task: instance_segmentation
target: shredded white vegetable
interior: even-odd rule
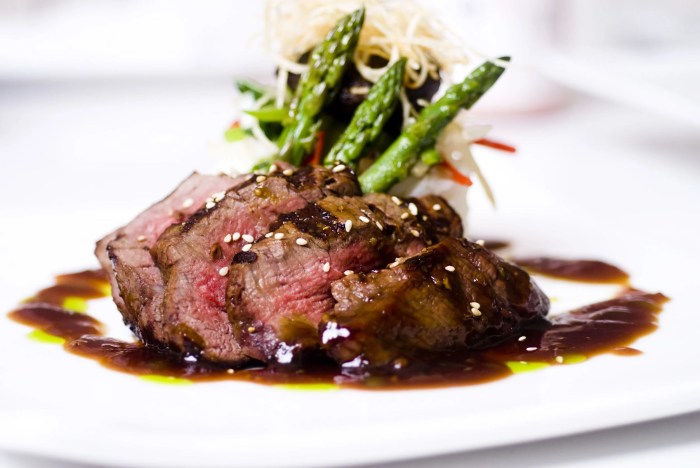
[[[453,67],[464,70],[470,59],[465,50],[469,50],[472,55],[484,57],[472,49],[468,49],[446,26],[414,2],[406,0],[266,0],[264,47],[278,68],[276,87],[255,102],[248,102],[239,109],[259,109],[272,103],[280,109],[288,102],[287,80],[290,73],[303,74],[309,66],[297,62],[300,56],[314,48],[326,35],[339,19],[364,5],[366,9],[365,21],[353,60],[360,74],[370,82],[375,82],[400,56],[408,59],[405,84],[407,88],[418,88],[430,77],[443,81],[439,96],[449,84]],[[493,192],[472,155],[471,143],[485,137],[491,127],[487,125],[475,125],[469,119],[467,112],[461,112],[455,120],[442,131],[435,148],[461,173],[475,176],[491,203],[495,206]],[[262,158],[274,154],[278,147],[265,136],[256,119],[242,115],[241,125],[250,130],[253,138],[218,146],[219,168],[234,173],[244,172]],[[445,197],[460,211],[466,211],[466,187],[454,183],[450,172],[440,167],[431,168],[419,162],[414,166],[411,177],[393,187],[392,193],[415,196],[434,192]],[[416,120],[417,112],[411,104],[404,89],[400,97],[404,127]],[[369,65],[371,56],[383,57],[388,63],[384,68],[374,68]],[[362,95],[369,90],[363,87],[352,91]],[[424,101],[419,104],[424,107],[430,103]]]
[[[491,125],[482,125],[471,123],[468,111],[461,111],[455,120],[444,129],[436,145],[436,149],[461,173],[469,175],[475,175],[491,203],[495,207],[495,200],[491,187],[479,168],[472,154],[471,145],[474,141],[484,138],[491,129]],[[463,216],[464,230],[468,232],[466,212],[468,208],[467,197],[468,188],[455,183],[450,172],[442,167],[434,167],[426,172],[426,166],[419,162],[413,167],[410,177],[391,188],[391,193],[402,196],[421,196],[429,194],[436,194],[442,196]]]
[[[366,9],[365,21],[354,56],[354,61],[361,75],[370,82],[375,82],[400,56],[408,59],[406,86],[410,88],[420,87],[429,75],[437,79],[439,70],[449,74],[454,65],[467,64],[470,60],[456,36],[438,19],[413,2],[397,0],[347,0],[339,1],[317,0],[268,0],[266,6],[266,28],[264,36],[266,50],[279,68],[288,72],[299,73],[304,71],[305,66],[297,63],[299,57],[317,45],[340,18],[364,5]],[[383,68],[369,67],[369,59],[374,55],[386,59],[389,63]]]
[[[492,190],[474,158],[471,149],[471,144],[475,141],[484,138],[491,129],[491,125],[475,125],[469,121],[469,114],[465,111],[461,111],[457,116],[443,131],[437,141],[436,148],[444,158],[448,158],[450,163],[458,170],[465,174],[475,174],[489,200],[494,207],[495,205],[495,198]]]

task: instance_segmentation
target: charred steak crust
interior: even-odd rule
[[[425,197],[404,199],[398,197],[380,193],[370,193],[362,198],[374,209],[380,209],[386,215],[388,222],[396,231],[397,248],[396,255],[401,257],[414,255],[425,247],[433,244],[445,237],[462,237],[462,220],[447,202],[439,196],[429,195]]]
[[[418,210],[420,219],[431,226],[436,236],[440,239],[448,237],[463,238],[463,228],[462,219],[447,201],[443,197],[431,194],[425,196],[409,199],[409,203],[414,201]]]
[[[273,226],[272,235],[255,244],[249,253],[255,256],[235,257],[228,277],[227,304],[228,312],[236,337],[255,359],[288,363],[302,351],[318,346],[317,327],[324,313],[332,309],[334,302],[330,293],[331,282],[342,277],[348,270],[365,271],[384,266],[387,258],[392,258],[393,247],[391,236],[386,233],[386,219],[381,211],[374,211],[359,197],[339,197],[329,196],[292,213],[281,216]]]
[[[282,215],[271,227],[272,236],[261,240],[244,257],[241,253],[235,256],[229,273],[227,296],[227,309],[236,337],[254,358],[265,361],[289,362],[303,351],[318,347],[318,325],[323,315],[331,311],[335,303],[331,295],[331,283],[343,277],[346,272],[367,272],[377,268],[382,268],[399,257],[416,253],[439,239],[429,217],[425,220],[416,207],[409,208],[410,203],[381,193],[362,197],[327,197],[292,213]],[[450,209],[443,216],[454,215],[461,227],[459,217]],[[430,199],[431,206],[437,201]]]
[[[97,242],[96,255],[110,278],[114,299],[126,322],[145,343],[235,366],[251,359],[288,364],[307,351],[323,351],[345,368],[391,370],[398,361],[403,366],[427,354],[482,348],[512,335],[525,323],[544,317],[550,305],[547,298],[525,272],[478,245],[462,239],[461,219],[445,200],[434,195],[406,200],[382,194],[362,195],[353,173],[314,167],[288,171],[234,178],[193,174],[163,200],[149,208],[127,225]]]
[[[254,262],[254,257],[246,251],[269,230],[269,226],[282,215],[303,208],[308,204],[329,195],[358,195],[360,190],[355,177],[350,171],[335,172],[319,167],[306,167],[292,171],[276,172],[266,175],[252,175],[214,200],[183,223],[168,228],[151,248],[151,252],[164,277],[163,307],[162,312],[169,343],[180,351],[195,352],[208,360],[234,364],[247,360],[250,353],[245,352],[234,337],[225,306],[226,274],[233,259],[246,263]]]
[[[171,225],[183,221],[199,208],[211,194],[237,184],[240,180],[223,175],[211,176],[194,173],[186,179],[170,194],[141,213],[127,225],[106,236],[97,243],[95,253],[103,269],[109,277],[113,299],[121,313],[125,322],[140,339],[152,345],[167,345],[167,336],[163,333],[160,308],[162,300],[163,279],[150,254],[149,249],[164,230]]]
[[[409,362],[426,353],[482,348],[511,336],[525,323],[546,316],[550,302],[525,271],[505,261],[479,245],[454,238],[448,238],[392,268],[365,274],[354,274],[334,282],[331,293],[337,302],[333,311],[323,319],[319,328],[322,345],[329,355],[347,368],[378,368],[391,369],[396,362]]]

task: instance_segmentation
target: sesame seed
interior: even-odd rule
[[[243,234],[241,237],[243,240],[249,243],[251,243],[254,241],[254,237],[252,235],[248,234]]]
[[[471,308],[471,314],[474,316],[478,317],[482,315],[482,313],[479,309],[473,308]]]
[[[445,270],[449,272],[453,272],[455,271],[455,267],[451,265],[447,265],[446,267],[445,265]]]
[[[409,217],[409,213],[407,212],[405,212],[401,214],[400,218],[403,220],[407,219]]]
[[[520,336],[518,339],[519,342],[521,342],[525,340],[526,338],[526,336]]]
[[[563,356],[556,356],[555,359],[556,362],[560,364],[564,362],[564,360]]]
[[[339,164],[332,169],[332,172],[335,173],[341,172],[346,169],[346,166],[342,164]]]
[[[254,333],[256,330],[256,328],[252,326],[248,327],[247,331],[250,333]]]
[[[414,204],[416,203],[409,203],[408,207],[411,214],[415,216],[418,214],[418,210],[416,205]]]
[[[354,274],[354,271],[352,270],[346,270],[345,272],[344,270],[344,275],[347,276]]]
[[[349,233],[352,229],[353,224],[352,220],[347,220],[345,223],[345,231]]]
[[[437,203],[432,206],[432,207],[434,211],[440,211],[442,207],[441,206],[441,205]]]
[[[404,368],[408,363],[408,361],[406,359],[402,358],[398,358],[393,361],[393,368],[398,370]]]
[[[227,265],[226,267],[222,267],[218,272],[220,276],[225,276],[227,275],[229,271],[229,267]]]
[[[538,350],[537,349],[537,347],[528,347],[527,346],[526,351],[530,352]]]
[[[140,235],[137,237],[137,241],[142,242],[146,240],[146,236],[144,235]]]
[[[227,374],[234,374],[235,370],[234,372],[234,369],[227,369]]]
[[[214,202],[219,202],[224,199],[225,195],[225,192],[219,192],[211,195]]]
[[[392,269],[393,268],[399,265],[399,262],[397,261],[395,261],[393,262],[388,265],[388,268]]]
[[[378,221],[374,223],[376,224],[376,225],[379,230],[383,230],[383,228],[382,224]]]
[[[422,218],[423,221],[428,221],[428,217],[427,215],[423,215]]]
[[[242,251],[244,252],[248,252],[252,248],[252,244],[246,244],[242,247]]]
[[[415,229],[411,229],[413,230],[410,230],[410,233],[415,237],[419,237],[420,235],[419,231]]]
[[[402,202],[398,197],[394,196],[392,196],[391,199],[396,205],[401,205],[402,203]]]
[[[330,271],[330,264],[331,263],[328,262],[324,263],[324,264],[322,268],[324,273],[325,271],[326,273]]]
[[[304,246],[308,244],[308,242],[306,239],[302,238],[297,238],[296,240],[296,244],[302,246]]]
[[[484,246],[485,245],[485,241],[482,239],[478,239],[480,240],[476,240],[475,243],[480,246]]]
[[[254,195],[258,197],[261,197],[263,195],[263,191],[259,188],[255,188],[253,191]]]
[[[480,303],[476,302],[470,302],[470,306],[477,309],[480,309]]]
[[[291,169],[287,169],[282,172],[282,174],[285,176],[291,176],[293,174],[293,170]]]
[[[271,238],[273,235],[273,233],[271,232],[268,233],[264,235],[266,236],[263,237],[267,238]]]
[[[257,181],[259,183],[264,181],[268,178],[264,175],[260,175],[256,177],[256,183]]]
[[[277,171],[278,168],[276,164],[272,164],[269,169],[269,173],[273,173]]]
[[[284,234],[282,233],[275,233],[274,236],[275,239],[279,240],[283,238],[284,236]]]
[[[370,221],[370,219],[368,217],[364,216],[359,216],[359,218],[358,219],[364,223],[369,223]]]
[[[210,201],[206,203],[205,208],[208,209],[212,209],[215,205],[216,204],[212,201]]]
[[[188,198],[183,201],[182,206],[183,208],[187,208],[191,207],[194,203],[194,201],[192,198]]]
[[[237,241],[241,238],[241,234],[238,232],[236,232],[232,234],[232,239],[233,241]]]
[[[223,241],[226,243],[230,243],[232,240],[232,236],[231,234],[227,234],[224,238]]]

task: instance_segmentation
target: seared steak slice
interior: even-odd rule
[[[236,336],[256,359],[288,363],[303,350],[318,347],[318,325],[323,315],[331,311],[335,302],[331,295],[331,283],[343,277],[345,272],[365,272],[384,267],[398,257],[416,253],[439,239],[431,220],[426,210],[421,211],[415,204],[382,194],[372,194],[367,196],[346,198],[328,197],[291,214],[280,217],[272,235],[255,244],[249,252],[243,252],[235,256],[229,274],[227,295],[229,316]],[[440,217],[453,216],[462,224],[458,217],[443,200],[446,210],[437,210]],[[430,199],[430,207],[439,201]]]
[[[233,336],[230,322],[226,315],[225,300],[227,271],[234,256],[267,232],[269,227],[280,215],[300,209],[308,204],[328,195],[355,195],[359,193],[359,187],[353,174],[348,171],[335,172],[319,167],[306,167],[293,171],[275,172],[266,176],[252,175],[243,183],[229,190],[192,216],[185,222],[167,229],[156,242],[151,251],[165,278],[163,313],[171,343],[181,351],[198,352],[211,361],[234,363],[248,359]]]
[[[413,201],[417,206],[421,220],[429,224],[438,238],[453,237],[462,239],[463,235],[463,228],[462,219],[444,198],[433,194],[411,199],[409,201]]]
[[[328,354],[347,368],[387,368],[404,366],[425,353],[470,349],[483,347],[513,335],[523,324],[546,315],[550,302],[525,271],[501,259],[483,247],[464,240],[448,238],[392,268],[365,274],[353,274],[333,283],[332,293],[337,303],[332,312],[324,318],[320,327],[321,341]]]
[[[327,197],[296,212],[281,217],[272,235],[255,244],[249,252],[242,252],[234,256],[229,275],[227,295],[229,316],[236,335],[254,357],[260,360],[287,363],[302,349],[318,347],[317,328],[322,316],[333,308],[334,302],[330,293],[331,282],[340,278],[348,271],[366,271],[384,266],[394,258],[394,245],[383,212],[371,209],[360,197]]]
[[[462,237],[462,222],[460,217],[448,203],[439,196],[429,195],[424,197],[404,199],[380,193],[371,193],[362,197],[371,207],[377,208],[384,212],[387,218],[387,223],[395,228],[396,247],[396,255],[402,257],[415,255],[427,246],[435,243],[445,237]]]
[[[210,176],[194,173],[181,183],[172,193],[137,216],[133,221],[97,242],[95,253],[102,267],[109,277],[112,289],[112,296],[125,321],[139,338],[150,343],[167,341],[167,337],[163,334],[160,308],[162,300],[163,282],[161,272],[156,268],[149,249],[166,228],[186,219],[204,203],[206,198],[241,181],[227,176]]]

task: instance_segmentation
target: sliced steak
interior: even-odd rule
[[[450,204],[443,198],[433,194],[432,194],[408,200],[415,202],[418,209],[419,216],[423,222],[427,222],[434,231],[435,235],[440,239],[448,237],[463,238],[463,224],[461,218]]]
[[[429,195],[424,197],[404,199],[380,193],[371,193],[363,197],[370,207],[377,208],[384,212],[387,218],[387,223],[395,228],[396,247],[396,255],[402,257],[415,255],[427,246],[434,244],[444,237],[462,237],[462,222],[460,217],[448,203],[439,196]]]
[[[333,311],[323,319],[320,329],[321,341],[328,354],[347,368],[386,368],[405,364],[427,353],[480,348],[513,335],[523,324],[546,315],[550,302],[525,271],[503,260],[483,247],[465,240],[448,238],[392,268],[365,274],[353,274],[333,283],[332,294],[337,303]]]
[[[226,274],[232,260],[244,247],[268,232],[270,225],[281,215],[292,212],[328,195],[357,195],[360,190],[354,175],[348,171],[335,172],[319,167],[306,167],[293,171],[276,172],[266,176],[252,175],[243,183],[227,192],[183,223],[167,229],[154,245],[151,251],[165,278],[163,313],[171,343],[180,350],[199,353],[208,360],[230,363],[236,363],[248,358],[234,338],[225,308]]]
[[[160,309],[162,301],[163,281],[161,273],[155,265],[149,249],[167,227],[181,222],[203,205],[206,199],[216,192],[224,190],[241,181],[227,176],[210,176],[194,173],[181,183],[172,193],[137,216],[133,221],[97,242],[95,253],[102,267],[109,277],[112,289],[112,296],[125,321],[139,338],[146,342],[153,344],[167,341],[162,329],[162,319]]]
[[[373,210],[359,197],[327,197],[296,212],[281,217],[271,237],[262,239],[248,252],[242,252],[234,256],[228,281],[227,302],[228,311],[236,336],[256,359],[288,363],[302,350],[318,346],[317,328],[322,316],[333,308],[334,302],[330,293],[331,282],[342,277],[346,271],[366,271],[384,266],[394,258],[393,238],[388,232],[385,215],[379,210]]]
[[[256,359],[286,363],[305,350],[318,348],[318,325],[323,315],[331,311],[335,302],[331,295],[331,283],[343,277],[344,272],[365,272],[384,267],[398,257],[418,252],[439,239],[430,218],[424,221],[416,206],[408,207],[412,203],[382,194],[373,194],[363,197],[327,197],[296,212],[281,217],[271,238],[266,238],[255,244],[250,251],[236,255],[229,273],[227,297],[228,312],[236,336]],[[461,227],[461,222],[451,209],[445,209],[446,216],[455,215]],[[438,201],[430,199],[431,205]]]

